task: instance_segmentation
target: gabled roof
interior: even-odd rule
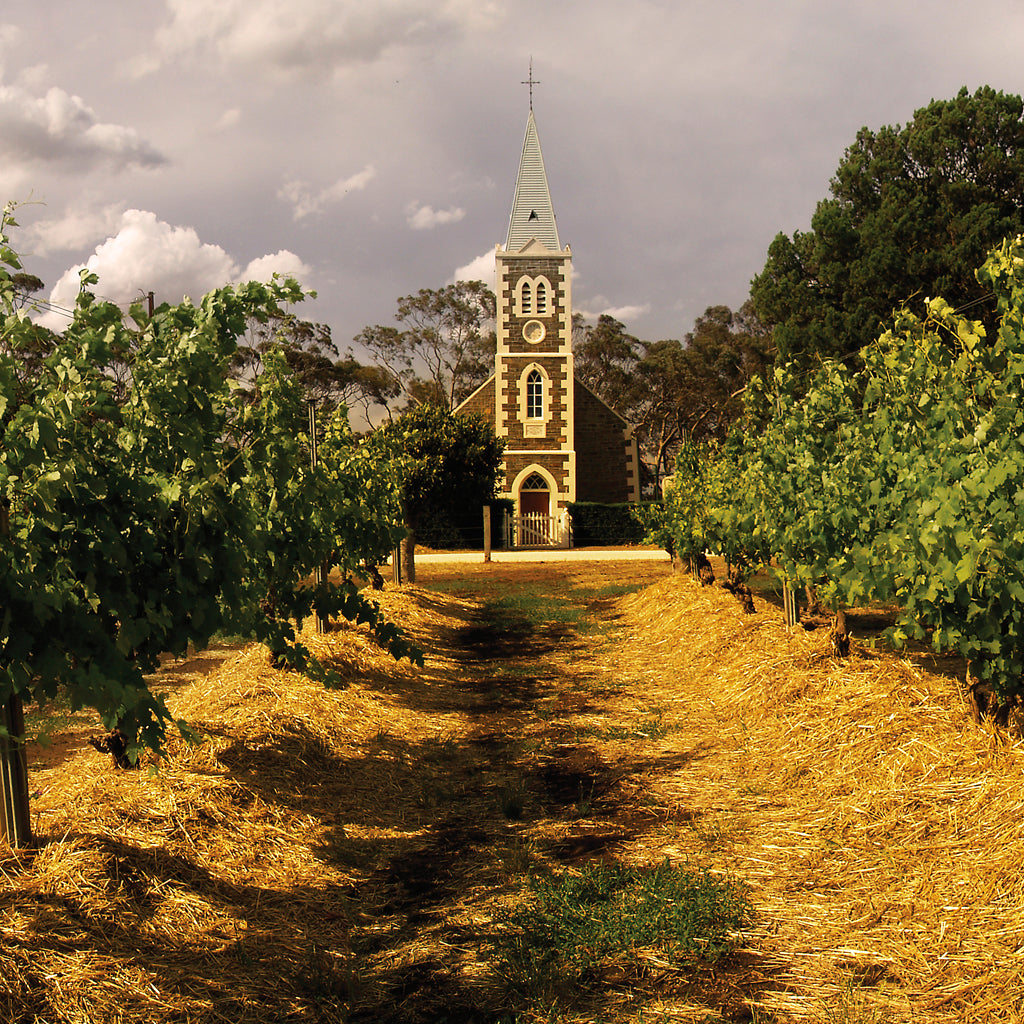
[[[577,393],[581,391],[585,392],[593,401],[599,404],[609,413],[621,421],[624,427],[632,428],[633,425],[623,415],[619,413],[613,408],[593,390],[582,382],[574,374],[574,383]]]
[[[529,114],[505,249],[509,252],[519,252],[534,238],[550,251],[561,251],[542,155],[532,109]]]

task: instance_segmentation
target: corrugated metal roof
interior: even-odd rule
[[[541,150],[532,110],[529,114],[505,250],[512,252],[519,251],[534,238],[551,251],[561,251]]]

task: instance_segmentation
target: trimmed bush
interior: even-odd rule
[[[574,502],[567,506],[572,519],[573,546],[612,546],[642,543],[646,531],[636,517],[635,511],[640,505],[633,503],[608,504],[585,502]]]

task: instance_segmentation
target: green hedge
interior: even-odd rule
[[[574,502],[567,506],[572,519],[573,546],[614,546],[642,543],[645,530],[634,514],[634,510],[639,506],[635,503],[608,504],[585,502]]]
[[[420,529],[417,535],[417,543],[432,548],[441,550],[456,549],[483,550],[483,517],[481,505],[454,512],[441,512],[429,518],[428,524]],[[512,499],[495,498],[491,500],[491,540],[493,549],[501,548],[503,540],[502,533],[503,512],[507,509],[511,515],[515,504]]]

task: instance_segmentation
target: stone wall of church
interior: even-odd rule
[[[493,377],[468,398],[458,407],[457,412],[461,414],[469,414],[479,416],[489,422],[493,428],[495,424],[495,414],[494,379]]]
[[[585,502],[622,503],[630,500],[633,482],[629,456],[632,443],[625,438],[623,421],[585,387],[577,382],[575,392],[575,445],[577,456],[577,481],[576,500]]]
[[[546,326],[547,336],[539,346],[541,350],[552,350],[563,346],[563,340],[560,336],[563,315],[566,308],[566,277],[568,265],[567,257],[538,257],[507,260],[500,285],[499,307],[507,311],[506,325],[507,329],[506,343],[510,352],[527,353],[538,347],[524,340],[521,333],[523,325],[527,320],[538,319]],[[549,312],[543,315],[519,315],[514,308],[513,297],[517,284],[522,276],[534,277],[544,275],[555,290]]]
[[[567,454],[554,453],[541,455],[525,454],[518,454],[514,452],[507,452],[505,456],[505,481],[503,485],[506,492],[510,492],[515,479],[519,474],[530,466],[539,465],[544,467],[554,478],[557,484],[560,495],[564,496],[568,488],[569,458]]]

